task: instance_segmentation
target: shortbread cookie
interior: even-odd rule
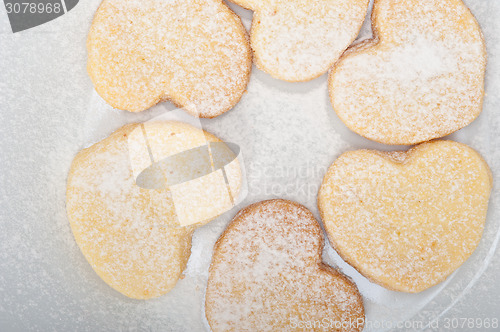
[[[389,289],[407,292],[420,292],[442,281],[461,265],[474,251],[482,236],[492,184],[492,178],[487,164],[477,152],[463,144],[447,141],[434,141],[420,145],[407,152],[381,152],[362,150],[344,153],[330,167],[324,179],[318,195],[318,206],[330,241],[341,256],[367,278]]]
[[[354,283],[337,271],[321,262],[321,254],[323,246],[322,230],[311,212],[301,205],[285,200],[270,200],[251,205],[238,213],[215,245],[213,258],[210,270],[205,304],[206,316],[212,331],[289,331],[304,330],[304,326],[311,326],[315,322],[322,322],[323,326],[316,325],[306,330],[362,331],[364,321],[364,309],[361,297]]]
[[[338,59],[350,44],[354,41],[360,30],[368,8],[369,0],[317,0],[313,1],[297,0],[230,0],[244,7],[255,11],[252,23],[251,42],[255,61],[258,67],[276,78],[293,82],[311,80],[325,73]]]
[[[367,138],[386,144],[413,144],[445,136],[471,123],[481,112],[484,93],[484,81],[486,61],[486,48],[479,25],[467,7],[459,0],[400,0],[375,0],[372,16],[374,39],[366,41],[349,49],[335,65],[330,74],[329,88],[332,105],[339,117],[350,129]]]
[[[129,138],[137,128],[145,130],[154,154],[164,155],[170,153],[188,150],[207,142],[221,142],[218,138],[197,128],[178,122],[158,122],[145,124],[143,128],[136,124],[126,126],[118,130],[109,137],[79,153],[74,159],[68,177],[66,202],[69,221],[77,243],[91,266],[102,279],[112,287],[126,296],[138,299],[145,299],[159,296],[166,293],[174,286],[184,270],[190,254],[192,232],[198,226],[209,221],[202,217],[199,224],[178,227],[176,207],[170,189],[158,190],[143,189],[136,184],[131,164],[130,150],[132,145]],[[191,199],[191,209],[201,215],[212,207],[207,205],[219,200],[220,193],[214,189],[208,202],[202,197]],[[241,176],[238,163],[232,166],[238,168],[226,174],[235,192],[239,191]],[[163,147],[166,151],[158,151]]]
[[[194,115],[207,118],[215,117],[231,109],[239,100],[246,89],[251,68],[251,53],[246,32],[239,18],[220,0],[103,0],[94,18],[87,41],[88,57],[88,71],[97,91],[101,97],[114,107],[134,112],[143,111],[164,100],[169,100]]]

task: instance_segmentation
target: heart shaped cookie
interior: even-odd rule
[[[349,49],[335,65],[330,74],[329,88],[332,105],[339,117],[350,129],[367,138],[386,144],[414,144],[445,136],[471,123],[481,112],[484,93],[484,83],[486,60],[486,48],[479,25],[467,7],[459,0],[400,0],[375,0],[372,16],[374,39],[366,41]]]
[[[137,153],[131,154],[137,146],[138,139],[131,141],[130,137],[143,130],[147,135],[151,153],[155,155],[169,155],[198,147],[207,142],[221,142],[218,138],[195,127],[179,122],[152,122],[142,126],[135,124],[126,126],[114,132],[111,136],[80,152],[74,159],[68,177],[66,199],[67,212],[71,227],[77,243],[85,257],[98,275],[114,289],[131,298],[146,299],[159,296],[166,293],[173,288],[185,268],[190,255],[191,237],[193,230],[213,218],[213,206],[225,201],[221,191],[212,184],[210,200],[196,195],[187,195],[189,206],[199,219],[201,223],[178,227],[179,211],[175,190],[171,187],[160,190],[143,189],[137,185],[131,162],[137,163]],[[233,192],[237,193],[241,185],[241,172],[237,163],[232,163],[226,175]]]
[[[330,241],[341,256],[367,278],[389,289],[407,292],[420,292],[442,281],[461,265],[474,251],[482,236],[492,184],[492,178],[487,164],[477,152],[463,144],[447,141],[435,141],[422,144],[406,152],[385,153],[366,150],[347,152],[340,156],[328,170],[318,194],[318,206]]]
[[[358,35],[367,12],[369,0],[275,0],[230,0],[244,7],[255,11],[252,23],[251,36],[251,44],[257,66],[274,77],[280,79],[293,82],[311,80],[325,73],[337,60]]]
[[[322,263],[321,256],[323,245],[322,230],[310,211],[298,204],[284,200],[272,200],[258,203],[241,210],[236,216],[215,245],[206,294],[205,311],[210,326],[213,331],[287,331],[304,330],[308,325],[310,330],[325,330],[362,331],[364,320],[364,309],[361,297],[354,283],[334,269]]]
[[[99,95],[113,107],[134,112],[143,111],[163,100],[169,100],[196,116],[208,118],[216,117],[232,108],[239,100],[246,89],[251,68],[251,53],[246,32],[239,18],[220,0],[144,0],[140,1],[128,0],[103,0],[95,16],[87,39],[88,59],[88,72]]]

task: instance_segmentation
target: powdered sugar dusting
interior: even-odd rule
[[[368,6],[369,0],[349,0],[333,1],[317,0],[313,1],[295,0],[252,1],[240,0],[233,0],[233,2],[248,6],[256,11],[252,24],[251,39],[257,65],[265,71],[277,78],[289,81],[307,81],[325,73],[355,39],[362,25]]]
[[[334,109],[349,128],[366,137],[386,144],[412,144],[447,135],[467,125],[475,119],[481,111],[484,92],[484,77],[486,61],[485,47],[480,28],[471,13],[460,1],[450,0],[439,2],[427,0],[418,2],[406,1],[394,2],[383,0],[375,1],[373,19],[375,40],[366,41],[350,49],[331,72],[330,93]]]
[[[346,153],[334,162],[326,175],[318,196],[319,207],[328,235],[341,256],[368,278],[390,289],[409,292],[419,292],[441,282],[467,259],[479,242],[484,226],[492,184],[488,166],[476,152],[464,145],[448,141],[437,141],[421,145],[410,151],[405,158],[393,153],[386,157],[377,152],[362,150]]]
[[[75,238],[83,253],[98,275],[112,287],[129,297],[142,299],[154,297],[164,294],[173,288],[186,266],[189,257],[191,244],[191,235],[196,226],[178,227],[178,207],[170,189],[156,190],[144,189],[136,185],[129,154],[129,136],[138,125],[128,125],[118,130],[108,138],[79,153],[75,158],[68,178],[67,195],[67,211]],[[198,146],[202,130],[177,122],[155,122],[148,125],[149,140],[154,146],[159,147],[156,141],[159,136],[168,137],[176,136],[176,140],[171,139],[165,148],[180,151]],[[211,209],[201,196],[204,192],[189,195],[190,208],[201,216],[200,222],[208,222]],[[238,193],[241,173],[234,170],[240,166],[234,163],[233,172],[229,175],[237,185],[233,188]],[[213,200],[217,201],[223,193],[213,191]],[[206,132],[207,141],[219,140]]]
[[[238,17],[227,8],[220,0],[206,0],[104,0],[94,18],[87,42],[88,54],[88,70],[97,91],[111,106],[131,111],[142,111],[163,100],[168,99],[179,105],[187,107],[189,112],[204,117],[214,117],[232,108],[239,100],[246,88],[249,76],[251,63],[250,51],[245,30]]]
[[[345,331],[358,331],[362,329],[363,308],[361,298],[354,284],[334,270],[321,263],[320,254],[323,245],[321,229],[311,213],[301,205],[281,200],[273,200],[255,204],[243,210],[237,215],[216,244],[209,279],[205,304],[208,321],[214,331],[251,330],[267,331],[288,330],[296,322],[312,322],[327,319],[344,322],[361,320],[359,326]]]

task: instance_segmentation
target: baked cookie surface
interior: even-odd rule
[[[97,274],[114,289],[131,298],[146,299],[163,295],[173,288],[182,274],[190,255],[191,237],[193,230],[209,220],[184,227],[177,227],[177,213],[170,189],[154,190],[141,188],[136,183],[131,164],[129,138],[140,125],[134,124],[123,127],[104,140],[78,153],[73,162],[68,176],[66,198],[67,212],[71,227],[77,243],[85,257]],[[195,127],[179,122],[156,122],[146,127],[151,145],[155,147],[165,147],[171,153],[188,150],[201,145],[203,141],[220,142],[218,138]],[[195,200],[191,200],[191,209],[203,213],[207,207],[205,199]],[[240,172],[234,171],[227,173],[235,191],[239,190]],[[216,202],[218,193],[214,189],[211,200]],[[153,142],[161,142],[169,137],[168,144],[153,144]],[[152,150],[156,154],[160,152]]]
[[[406,152],[387,153],[367,150],[361,150],[344,153],[330,167],[324,179],[318,194],[318,204],[323,222],[331,243],[341,256],[367,278],[389,289],[407,292],[420,292],[441,282],[462,264],[473,252],[481,239],[487,212],[489,196],[492,189],[492,178],[487,164],[477,152],[463,144],[447,141],[434,141],[422,144]]]
[[[87,68],[96,90],[103,99],[115,108],[136,112],[145,110],[161,101],[169,100],[194,115],[209,118],[215,117],[231,109],[239,100],[246,89],[251,69],[251,53],[246,32],[239,18],[220,0],[103,0],[94,18],[87,40],[88,58]]]
[[[349,45],[354,41],[360,30],[367,12],[369,0],[241,0],[230,0],[236,4],[255,11],[252,23],[251,36],[251,42],[255,61],[258,67],[276,78],[293,82],[311,80],[325,73],[334,64]]]
[[[445,136],[470,124],[481,112],[484,93],[484,82],[486,63],[486,51],[482,33],[477,21],[461,0],[436,1],[432,0],[375,0],[372,16],[374,39],[363,42],[349,49],[331,69],[329,87],[331,100],[334,110],[347,127],[365,137],[381,143],[410,145]]]
[[[323,245],[322,230],[311,212],[297,203],[278,199],[254,204],[240,211],[216,243],[208,281],[205,306],[206,316],[212,331],[292,331],[304,329],[305,324],[318,321],[328,324],[352,322],[355,326],[341,331],[362,331],[364,320],[364,309],[361,296],[353,282],[334,269],[322,263],[321,256]],[[316,325],[317,330],[325,330]]]

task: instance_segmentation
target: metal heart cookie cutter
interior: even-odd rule
[[[174,110],[155,118],[136,127],[128,137],[129,153],[131,165],[136,183],[141,188],[153,190],[168,190],[175,209],[177,227],[183,227],[208,221],[228,211],[244,199],[247,193],[246,181],[240,147],[236,144],[221,142],[209,142],[198,118],[193,117],[180,110]],[[160,135],[154,130],[157,123],[165,121],[172,121],[191,126],[192,131],[188,133],[182,132],[169,135]],[[185,141],[189,141],[189,150],[180,149],[180,145],[186,145]]]

